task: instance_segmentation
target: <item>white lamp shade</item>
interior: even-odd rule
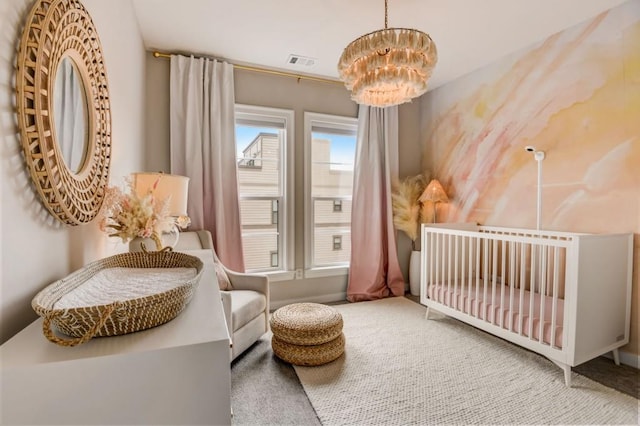
[[[143,196],[153,190],[154,196],[159,200],[163,200],[170,197],[169,206],[169,214],[172,216],[187,216],[188,184],[190,178],[182,176],[160,173],[145,172],[143,173],[133,173],[133,186],[138,196]]]

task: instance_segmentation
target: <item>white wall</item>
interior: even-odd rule
[[[17,48],[23,25],[33,1],[28,0],[1,0],[0,5],[0,240],[0,343],[5,341],[36,318],[30,303],[34,295],[45,286],[96,259],[124,249],[107,238],[99,231],[96,222],[76,227],[64,226],[55,222],[40,203],[24,164],[14,108],[15,77],[14,72]],[[124,175],[141,169],[145,161],[144,101],[145,75],[144,50],[133,10],[129,0],[82,0],[91,15],[102,43],[110,90],[112,114],[112,145],[111,182],[119,183]]]

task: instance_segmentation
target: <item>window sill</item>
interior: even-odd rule
[[[259,274],[265,275],[268,276],[270,282],[276,282],[281,281],[294,280],[295,278],[295,272],[293,271],[273,271],[269,272],[260,272]]]
[[[349,266],[334,266],[330,267],[321,267],[304,270],[304,279],[329,277],[348,276],[349,270]],[[303,278],[296,278],[296,274],[295,271],[268,271],[266,272],[256,272],[254,273],[268,276],[270,282],[286,281],[299,279]]]
[[[319,267],[305,270],[304,275],[305,278],[319,278],[324,277],[343,276],[347,276],[349,272],[349,266],[333,266],[331,267]]]

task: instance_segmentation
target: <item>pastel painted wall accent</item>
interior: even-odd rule
[[[634,232],[635,238],[631,342],[621,350],[639,355],[638,285],[640,273],[640,1],[631,0],[582,24],[575,26],[427,94],[422,100],[423,166],[444,184],[452,201],[437,212],[442,221],[470,221],[488,225],[536,229],[537,164],[531,153],[525,152],[525,146],[532,145],[547,154],[542,166],[542,229],[594,233]]]

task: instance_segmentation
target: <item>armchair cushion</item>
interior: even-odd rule
[[[250,290],[235,290],[230,292],[231,296],[232,310],[232,318],[231,322],[232,326],[232,332],[235,332],[247,324],[256,317],[256,312],[264,312],[266,308],[266,299],[265,294]]]

